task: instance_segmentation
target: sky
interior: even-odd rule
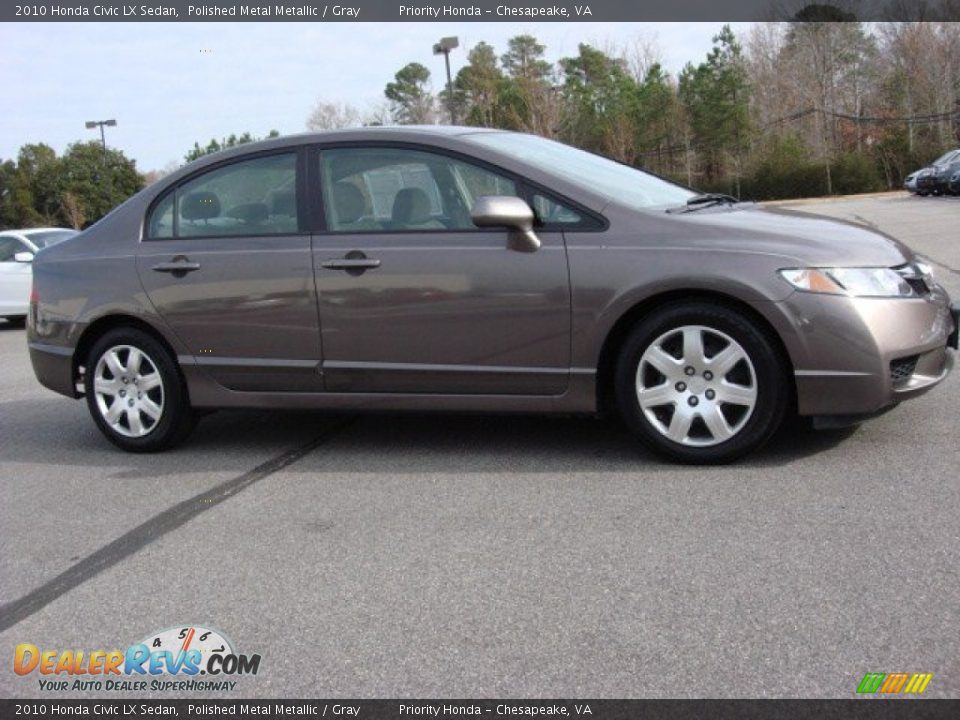
[[[523,33],[533,34],[547,47],[548,60],[576,54],[580,41],[606,48],[634,45],[638,39],[655,42],[666,68],[675,76],[689,59],[699,63],[710,49],[719,23],[344,23],[240,23],[0,23],[0,83],[6,103],[0,115],[0,159],[14,158],[21,145],[44,141],[61,154],[71,142],[99,138],[98,131],[84,129],[84,121],[116,118],[118,126],[106,129],[108,145],[122,150],[144,172],[179,163],[193,144],[248,131],[255,136],[264,136],[273,128],[284,134],[304,131],[307,116],[318,101],[350,104],[362,110],[384,103],[383,90],[396,71],[409,62],[416,61],[430,68],[435,91],[446,82],[442,56],[432,56],[431,45],[443,36],[458,35],[461,47],[450,54],[453,74],[466,61],[466,51],[482,39],[504,53],[508,38]],[[741,36],[749,24],[733,22],[734,31]]]

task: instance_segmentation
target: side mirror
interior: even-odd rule
[[[485,196],[477,199],[471,212],[471,218],[476,227],[505,227],[514,231],[516,240],[521,241],[513,248],[522,251],[533,252],[539,249],[541,245],[540,239],[533,230],[534,216],[533,211],[527,203],[520,198],[511,196]]]
[[[16,252],[14,256],[14,261],[18,263],[32,263],[34,259],[34,253],[28,251]]]

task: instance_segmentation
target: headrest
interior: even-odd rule
[[[395,196],[392,211],[392,218],[393,222],[406,225],[412,225],[421,224],[431,219],[430,210],[430,202],[426,192],[419,188],[402,188]]]
[[[333,204],[337,222],[341,224],[348,224],[355,223],[363,217],[366,203],[362,192],[354,185],[348,182],[336,182],[333,187]]]
[[[237,219],[245,223],[250,224],[262,223],[268,219],[269,215],[269,209],[265,203],[246,203],[231,208],[227,213],[229,217]]]
[[[214,193],[207,191],[198,191],[186,195],[179,201],[181,217],[187,220],[206,220],[218,217],[220,215],[221,209],[219,198]]]

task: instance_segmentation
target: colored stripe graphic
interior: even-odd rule
[[[932,673],[914,673],[903,692],[911,694],[922,694],[933,677]]]
[[[871,694],[877,692],[887,674],[884,673],[866,673],[857,689],[857,693]]]
[[[932,679],[933,673],[866,673],[855,691],[860,694],[871,694],[875,693],[888,694],[922,694]]]
[[[893,694],[899,693],[909,677],[907,673],[890,673],[879,690],[880,693]]]

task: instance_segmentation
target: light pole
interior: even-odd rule
[[[433,55],[443,54],[445,59],[447,82],[447,93],[448,107],[451,119],[451,124],[456,124],[455,108],[452,90],[452,82],[449,55],[450,51],[459,46],[458,36],[440,38],[439,42],[433,45]]]
[[[115,119],[107,119],[109,120],[95,121],[86,121],[84,126],[88,129],[92,129],[98,127],[100,128],[101,140],[103,151],[104,161],[106,164],[107,158],[107,151],[105,141],[104,126],[116,127],[117,123]]]

